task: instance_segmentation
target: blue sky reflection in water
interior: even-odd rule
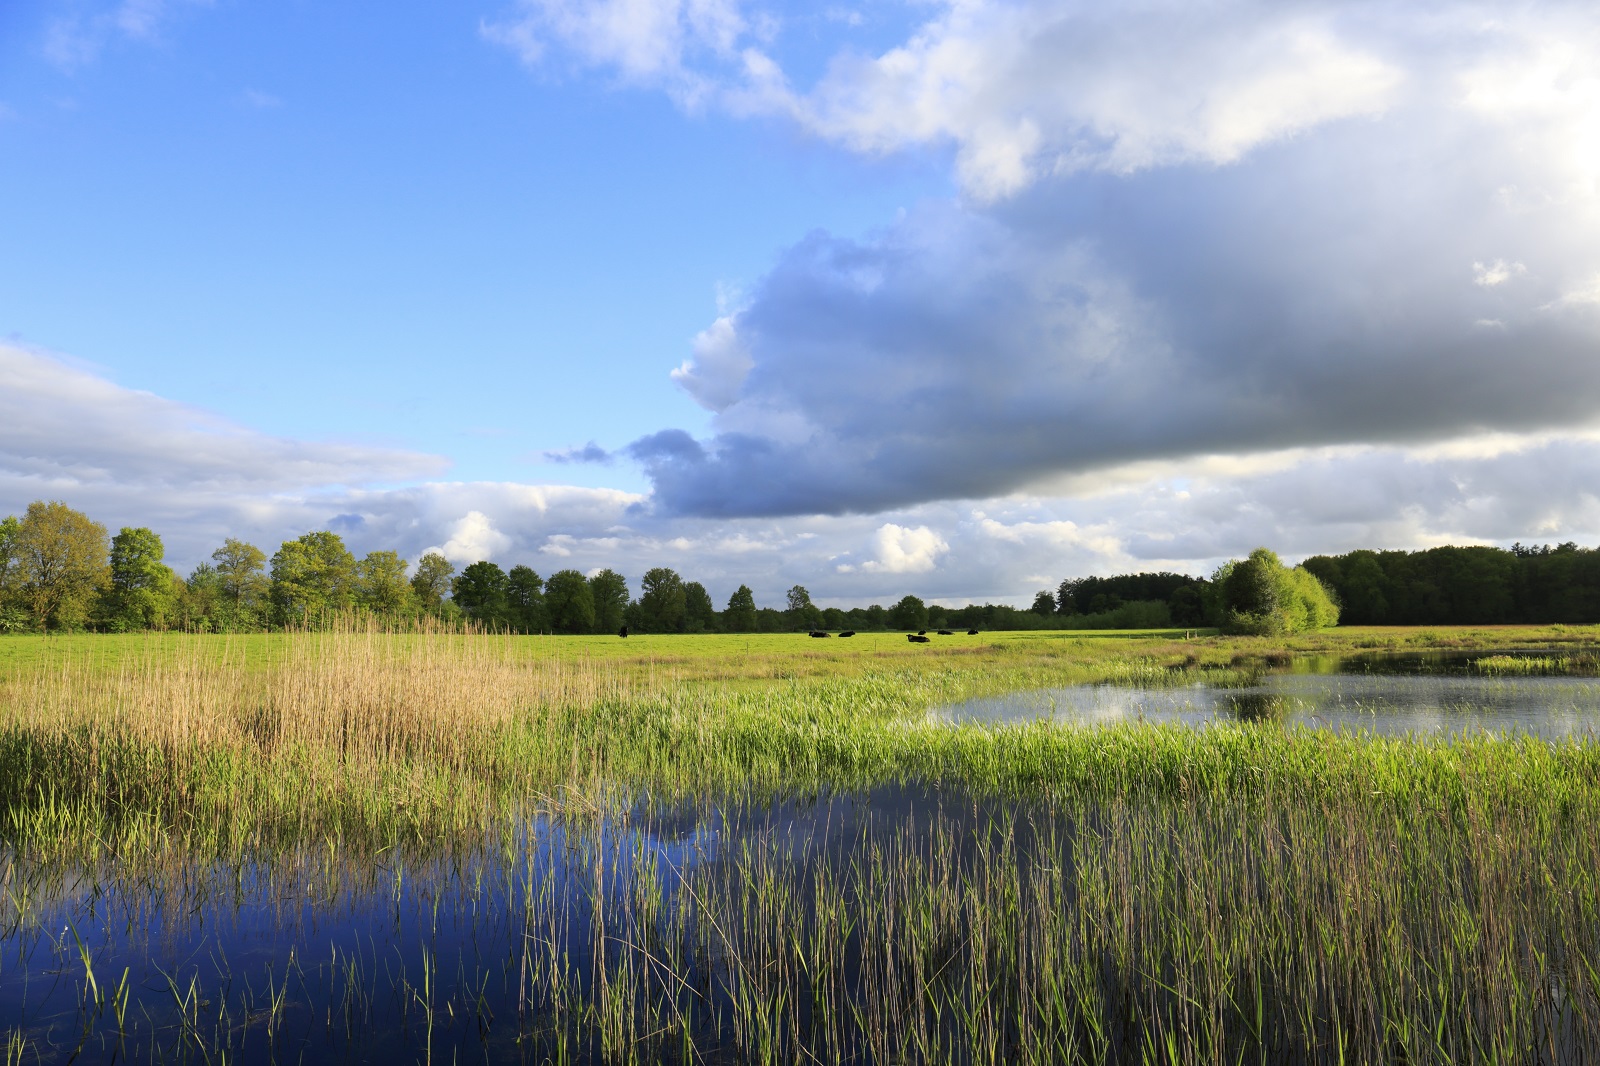
[[[975,820],[971,805],[924,790],[885,786],[859,794],[634,812],[624,819],[534,817],[505,824],[504,832],[452,850],[426,841],[375,856],[316,846],[232,867],[177,857],[155,869],[92,877],[39,868],[0,850],[0,883],[9,894],[0,917],[0,1017],[30,1062],[168,1061],[227,1053],[232,1062],[466,1061],[589,1062],[606,1058],[593,1020],[568,1007],[594,993],[596,944],[607,953],[607,972],[654,964],[666,954],[658,938],[696,923],[682,915],[708,902],[712,888],[754,850],[801,877],[823,865],[840,870],[863,843],[926,822],[932,811]],[[665,982],[684,1002],[658,1006],[661,1017],[686,1012],[699,1047],[720,1047],[728,1041],[726,991],[737,975],[701,961]],[[714,917],[704,930],[715,957],[723,952]]]
[[[236,867],[199,864],[183,859],[147,874],[11,888],[16,905],[0,924],[0,1015],[43,1061],[159,1061],[226,1048],[236,1061],[402,1061],[425,1055],[510,1062],[539,1046],[540,1026],[517,1023],[550,1011],[534,976],[520,972],[530,953],[544,958],[552,942],[569,953],[573,975],[586,980],[595,889],[613,898],[642,890],[640,876],[650,876],[670,895],[680,871],[717,855],[718,832],[702,822],[677,825],[658,835],[608,825],[598,836],[537,817],[470,852],[408,859],[399,852],[352,856],[317,847]],[[652,867],[616,862],[617,854],[652,856]],[[94,987],[106,1002],[96,1008]]]

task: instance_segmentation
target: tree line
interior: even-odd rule
[[[1336,594],[1305,566],[1289,568],[1270,549],[1258,548],[1245,559],[1222,564],[1208,579],[1168,572],[1065,578],[1055,590],[1039,590],[1030,609],[1041,621],[1041,628],[1100,629],[1136,629],[1210,626],[1237,633],[1280,634],[1323,628],[1336,624],[1341,617]]]
[[[1203,578],[1167,572],[1069,578],[1037,594],[1028,610],[997,603],[948,608],[908,594],[888,607],[819,608],[800,584],[788,589],[783,609],[757,607],[752,589],[742,584],[719,610],[704,585],[661,566],[644,573],[635,596],[624,576],[608,567],[590,575],[568,568],[544,577],[527,566],[478,561],[459,570],[439,553],[426,553],[414,568],[394,551],[374,551],[356,559],[336,532],[320,529],[285,542],[270,556],[253,544],[229,538],[185,578],[165,565],[162,538],[147,527],[123,527],[116,534],[60,501],[35,501],[22,516],[0,520],[0,632],[52,630],[144,630],[240,631],[313,625],[340,612],[366,613],[393,622],[422,618],[524,633],[653,633],[918,630],[928,628],[975,628],[985,630],[1217,627],[1258,631],[1330,624],[1330,616],[1349,624],[1472,624],[1600,621],[1600,551],[1568,543],[1553,547],[1443,547],[1414,552],[1361,550],[1338,556],[1314,556],[1291,570],[1264,548]]]
[[[1359,550],[1341,555],[1310,557],[1302,564],[1338,596],[1345,623],[1363,625],[1403,624],[1408,625],[1593,623],[1600,620],[1600,551],[1568,542],[1556,546],[1440,547],[1411,552]]]
[[[788,589],[783,609],[757,607],[752,589],[742,584],[718,611],[704,585],[663,566],[645,572],[633,597],[626,577],[608,567],[589,575],[568,568],[544,577],[525,564],[507,568],[483,559],[459,570],[439,552],[424,553],[415,566],[392,550],[374,551],[358,559],[334,531],[318,530],[282,543],[270,557],[258,546],[230,537],[185,578],[165,564],[162,537],[146,527],[124,527],[116,533],[60,501],[35,501],[22,516],[0,520],[0,632],[95,630],[109,632],[145,630],[242,631],[311,626],[344,613],[365,614],[393,623],[429,617],[447,624],[468,624],[499,631],[576,634],[629,632],[654,633],[917,630],[927,628],[1040,629],[1039,616],[1007,605],[986,604],[950,609],[907,594],[891,607],[819,608],[801,584]]]

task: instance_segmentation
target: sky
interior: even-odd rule
[[[1262,544],[1286,556],[1455,544],[1600,542],[1600,16],[1586,4],[964,0],[784,5],[727,0],[338,4],[293,0],[12,0],[0,5],[0,515],[59,498],[111,527],[150,526],[185,573],[231,535],[266,548],[314,529],[335,529],[357,553],[380,549],[554,570],[674,568],[722,602],[742,583],[772,606],[797,582],[825,606],[924,599],[1023,603],[1067,577],[1161,569],[1201,574]]]

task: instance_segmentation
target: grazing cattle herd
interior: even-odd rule
[[[916,633],[907,635],[908,641],[915,643],[931,643],[931,638],[927,636],[927,630],[920,630]],[[808,635],[813,638],[829,638],[834,635],[824,630],[812,630]],[[626,639],[629,635],[629,627],[625,625],[618,630],[618,637]],[[856,637],[856,630],[841,631],[838,636],[842,638]],[[951,636],[955,635],[951,630],[937,630],[937,636]],[[979,635],[979,630],[974,628],[968,630],[966,635],[971,636]]]

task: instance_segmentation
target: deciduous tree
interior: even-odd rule
[[[547,626],[544,608],[543,581],[537,573],[525,565],[516,565],[507,573],[507,595],[510,623],[519,633],[541,633]]]
[[[927,627],[928,617],[928,609],[921,599],[913,595],[906,595],[888,610],[888,619],[891,627],[907,630],[919,630]]]
[[[708,592],[700,582],[689,582],[684,585],[685,609],[685,632],[713,632],[716,628],[716,612]]]
[[[14,516],[8,516],[0,521],[0,633],[20,632],[32,627],[31,615],[23,604],[20,587],[20,568],[17,561],[16,539],[21,522]]]
[[[507,597],[507,574],[496,564],[489,561],[478,561],[466,567],[452,584],[452,599],[473,620],[481,625],[492,628],[504,628],[509,622],[509,605]]]
[[[164,547],[160,537],[146,527],[123,527],[111,541],[109,579],[102,601],[101,622],[112,631],[165,628],[173,606],[173,574],[164,563]]]
[[[545,610],[553,632],[574,634],[591,632],[596,621],[591,587],[583,574],[576,570],[569,569],[556,572],[545,584]]]
[[[784,613],[788,628],[792,630],[805,630],[814,629],[821,623],[821,611],[815,607],[806,588],[800,585],[794,585],[786,595],[786,609]]]
[[[726,609],[723,614],[723,627],[730,632],[755,632],[758,624],[757,612],[752,590],[747,585],[741,585],[730,597]]]
[[[588,578],[595,612],[594,631],[600,633],[614,633],[622,626],[629,599],[629,592],[625,578],[614,570],[603,569]]]
[[[337,534],[325,530],[310,532],[293,541],[284,542],[271,559],[271,598],[279,620],[286,625],[312,625],[321,623],[330,612],[348,609],[354,601],[356,561]]]
[[[1264,547],[1254,550],[1246,560],[1232,562],[1219,569],[1214,581],[1219,586],[1225,627],[1231,631],[1261,635],[1277,635],[1328,627],[1337,624],[1338,608],[1320,581],[1309,571],[1301,567],[1291,569],[1285,566],[1274,553]]]
[[[411,580],[411,586],[418,605],[425,610],[437,612],[442,608],[444,596],[450,592],[452,578],[455,573],[455,566],[438,552],[429,552],[424,554],[418,562],[416,571]]]
[[[366,610],[387,617],[396,617],[409,613],[414,603],[412,590],[406,575],[409,563],[392,550],[372,551],[357,564],[355,581],[356,589],[355,596],[357,604]]]
[[[108,575],[108,539],[105,527],[59,501],[36,501],[31,503],[16,529],[12,545],[15,586],[38,624],[47,628],[75,628],[85,623],[97,592],[105,585]]]
[[[681,633],[685,627],[686,609],[686,595],[681,577],[671,568],[652,568],[642,577],[638,616],[642,627],[646,632],[663,633]]]
[[[253,620],[260,612],[270,592],[270,582],[265,570],[267,558],[264,552],[254,545],[234,538],[227,538],[223,546],[211,554],[223,594],[232,600],[236,615],[242,620],[247,617]]]

